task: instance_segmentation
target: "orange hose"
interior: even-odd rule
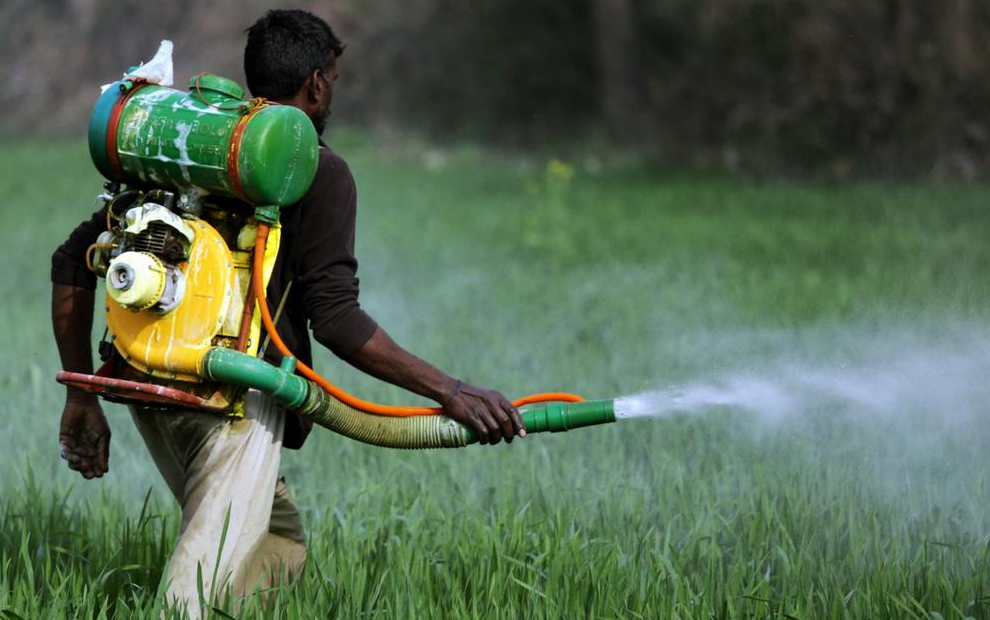
[[[334,385],[299,360],[297,367],[303,375],[314,382],[331,395],[352,408],[372,414],[399,417],[440,414],[444,410],[439,407],[420,407],[383,405],[363,400],[347,393]],[[254,250],[252,274],[252,285],[258,304],[263,324],[272,342],[283,356],[295,356],[288,348],[277,332],[268,307],[263,277],[264,256],[270,227],[264,223],[259,223]],[[581,402],[585,399],[577,395],[560,392],[549,392],[530,395],[513,401],[513,405],[517,407],[540,402]]]
[[[247,347],[253,319],[253,313],[255,302],[254,285],[253,278],[249,280],[248,288],[243,309],[240,328],[236,346],[236,350],[243,353]]]

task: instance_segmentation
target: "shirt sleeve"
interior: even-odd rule
[[[377,328],[377,323],[359,306],[359,280],[356,275],[358,265],[354,253],[357,203],[355,182],[347,164],[338,156],[327,150],[321,150],[321,160],[316,179],[299,206],[304,209],[298,239],[299,247],[293,252],[298,258],[296,281],[302,288],[304,305],[314,338],[339,357],[346,359],[368,341]]]
[[[76,227],[65,242],[56,249],[51,259],[51,279],[52,283],[84,288],[92,290],[96,288],[96,275],[87,268],[85,257],[88,248],[95,242],[100,233],[106,229],[106,206],[92,215],[90,219],[83,222]]]

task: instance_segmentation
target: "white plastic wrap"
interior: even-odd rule
[[[173,43],[169,40],[162,40],[156,53],[152,59],[146,63],[142,63],[138,68],[124,75],[125,79],[143,78],[151,83],[170,87],[173,83],[173,63],[172,59]],[[106,84],[101,87],[101,92],[106,90],[110,85]]]

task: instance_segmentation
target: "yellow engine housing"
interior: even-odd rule
[[[221,330],[241,284],[235,276],[234,257],[219,233],[204,220],[188,220],[188,224],[196,231],[187,262],[179,266],[186,278],[186,288],[182,301],[175,309],[162,316],[146,310],[134,311],[115,301],[108,295],[106,305],[107,325],[117,351],[132,366],[143,372],[164,379],[199,382],[199,362]]]

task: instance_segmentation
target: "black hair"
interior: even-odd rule
[[[248,88],[254,96],[277,100],[293,97],[315,69],[325,70],[332,60],[342,54],[345,46],[324,20],[306,11],[294,10],[270,10],[247,30],[247,42],[244,54],[244,67]]]

